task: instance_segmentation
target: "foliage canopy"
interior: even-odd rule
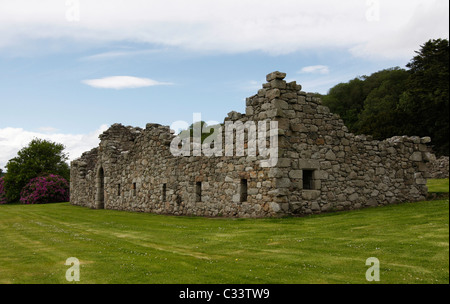
[[[397,67],[379,71],[368,76],[358,77],[346,83],[341,83],[330,89],[327,95],[322,97],[324,104],[328,106],[332,112],[340,115],[352,133],[372,135],[375,139],[383,139],[397,135],[422,136],[430,136],[433,140],[435,152],[439,155],[449,155],[449,41],[445,39],[437,39],[426,42],[407,65],[408,70]]]
[[[33,139],[26,148],[25,147],[19,151],[17,157],[9,160],[6,166],[7,173],[4,177],[6,194],[8,201],[14,202],[19,200],[22,189],[31,179],[48,174],[56,174],[61,176],[68,181],[70,177],[70,169],[68,163],[67,165],[68,155],[64,151],[64,145],[41,139]]]

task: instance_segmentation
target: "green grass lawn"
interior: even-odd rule
[[[448,193],[449,191],[449,179],[430,179],[429,181],[428,179],[427,185],[430,193]]]
[[[0,205],[0,283],[66,283],[65,274],[68,268],[65,264],[66,258],[75,257],[81,261],[80,283],[366,283],[365,274],[368,268],[365,264],[366,258],[375,257],[380,261],[381,283],[449,283],[449,204],[448,199],[415,203],[409,203],[384,207],[299,218],[267,219],[234,219],[166,216],[105,210],[93,210],[64,203],[43,205]]]

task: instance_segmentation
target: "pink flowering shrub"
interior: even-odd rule
[[[33,179],[22,189],[21,194],[20,202],[24,204],[40,204],[60,202],[65,202],[69,201],[69,184],[65,179],[58,175],[50,174],[51,175],[41,176]]]
[[[0,178],[0,204],[4,204],[7,203],[6,196],[5,188],[4,187],[4,183],[5,183],[3,178],[4,177]]]

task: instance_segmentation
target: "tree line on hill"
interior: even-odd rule
[[[387,69],[365,76],[358,77],[346,83],[341,83],[330,89],[327,95],[321,96],[324,104],[329,107],[332,112],[340,115],[351,132],[358,134],[372,135],[376,139],[382,140],[397,135],[420,136],[431,136],[435,153],[439,156],[449,156],[449,39],[437,39],[426,42],[406,66],[408,70],[397,67]]]

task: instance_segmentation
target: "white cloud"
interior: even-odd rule
[[[42,133],[27,131],[21,128],[13,128],[9,127],[0,129],[0,168],[2,168],[6,165],[7,161],[17,156],[17,152],[24,147],[26,147],[32,139],[37,138],[44,139],[59,143],[64,144],[66,148],[65,150],[69,155],[69,159],[70,161],[81,156],[81,154],[92,149],[98,145],[100,141],[98,136],[108,129],[108,125],[103,125],[91,133],[85,134]]]
[[[410,5],[403,3],[395,3],[398,1],[391,1],[394,11],[390,11],[387,7],[381,10],[380,21],[373,24],[374,27],[387,27],[383,30],[372,30],[368,36],[361,42],[350,48],[350,52],[359,57],[373,58],[382,57],[389,59],[402,58],[412,59],[419,47],[430,39],[445,38],[449,38],[449,0],[433,0],[431,1],[413,1]],[[403,14],[409,18],[398,16],[394,13],[402,10],[406,11]]]
[[[304,73],[319,74],[325,75],[323,74],[329,74],[330,72],[329,67],[324,65],[313,65],[315,66],[310,66],[304,67],[298,72],[302,74]]]
[[[58,129],[51,127],[41,127],[40,126],[39,131],[46,133],[55,133]]]
[[[449,2],[445,0],[379,0],[373,1],[351,0],[342,1],[328,0],[309,1],[295,0],[189,0],[154,0],[150,1],[136,0],[103,0],[89,1],[79,0],[79,22],[70,22],[66,17],[67,10],[73,9],[65,5],[65,1],[55,0],[17,0],[0,2],[0,48],[12,48],[20,52],[25,44],[31,52],[35,52],[34,43],[40,39],[52,39],[52,47],[59,50],[54,41],[61,43],[63,49],[70,40],[70,47],[82,47],[97,46],[109,42],[122,42],[145,43],[164,47],[176,47],[197,52],[232,53],[262,51],[274,54],[285,54],[300,50],[340,48],[349,50],[356,56],[409,59],[418,46],[431,38],[449,38]],[[103,56],[122,56],[122,53],[110,53]],[[374,19],[366,17],[372,15],[378,17]]]
[[[146,78],[141,78],[129,76],[113,76],[97,79],[83,80],[82,82],[92,87],[97,88],[117,89],[138,88],[154,86],[167,85],[171,85],[172,83],[165,82],[161,82]]]

